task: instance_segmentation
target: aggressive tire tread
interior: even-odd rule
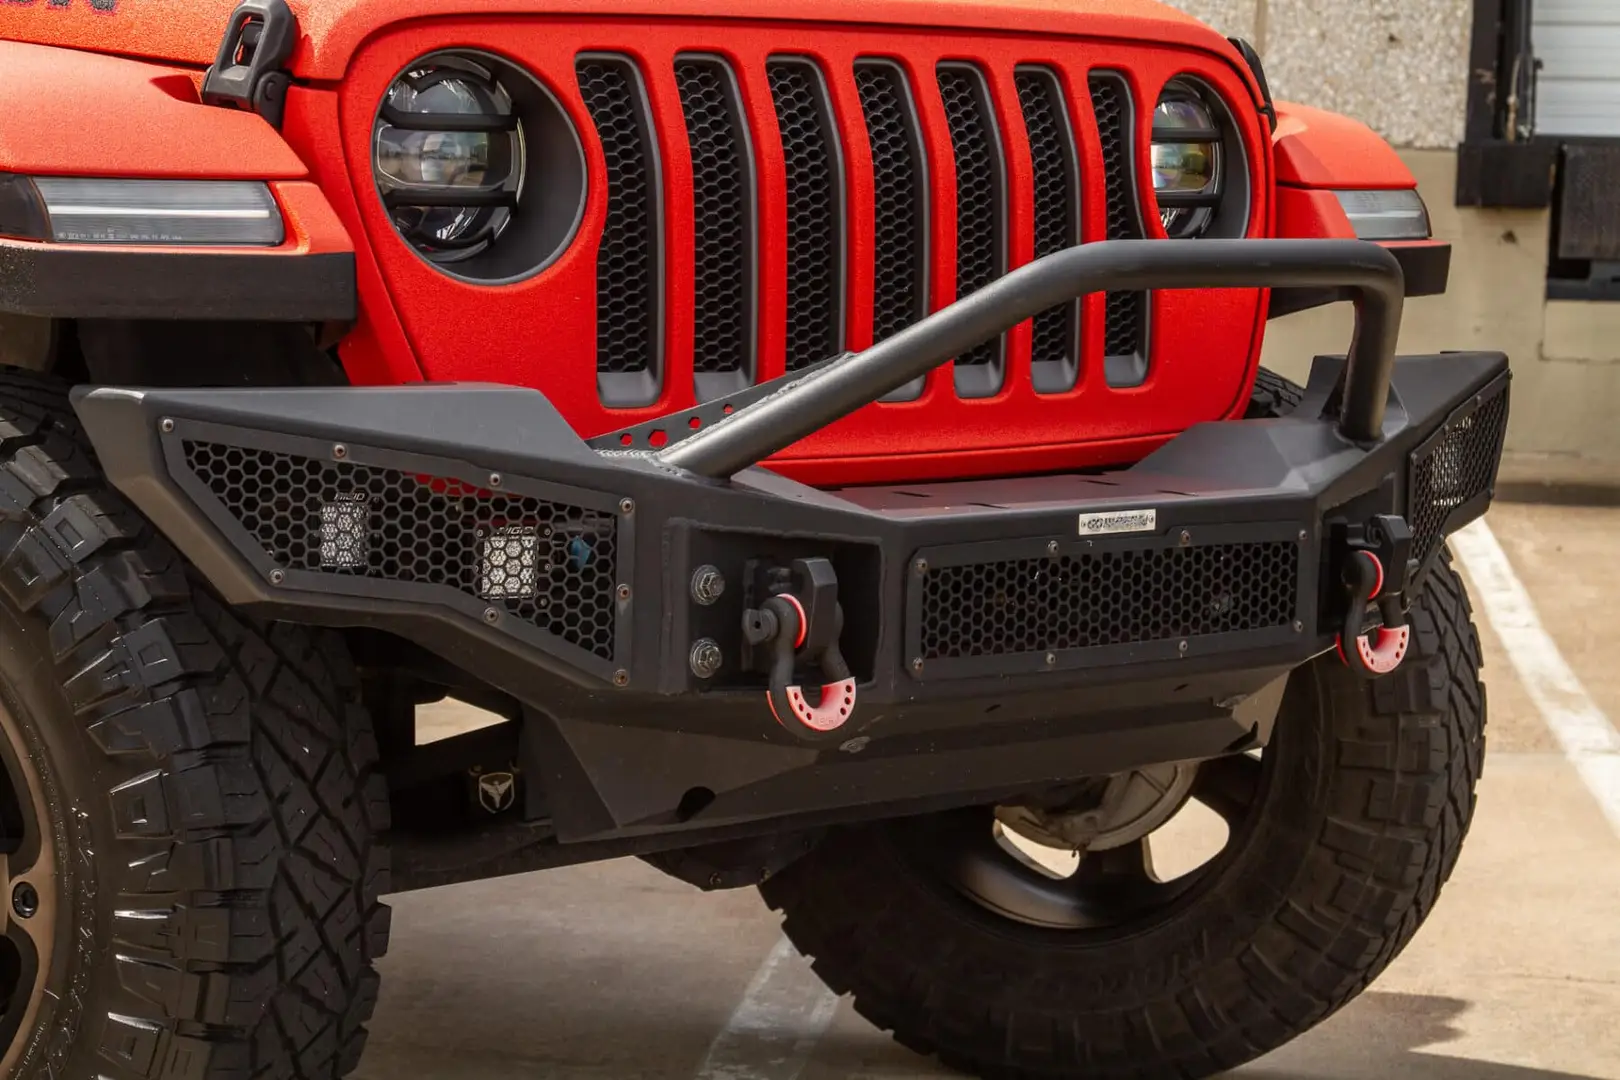
[[[60,387],[38,376],[0,371],[0,593],[20,625],[38,627],[45,662],[54,661],[62,718],[79,724],[78,759],[56,766],[72,799],[98,803],[109,834],[74,850],[70,901],[95,952],[81,948],[74,988],[86,1002],[83,1014],[37,1056],[39,1075],[98,1075],[114,1080],[335,1080],[356,1065],[377,992],[373,964],[387,946],[387,798],[357,678],[340,638],[286,625],[256,626],[215,599],[168,545],[106,485]],[[101,795],[76,789],[79,777]]]

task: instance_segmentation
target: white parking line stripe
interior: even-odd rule
[[[795,1080],[806,1065],[816,1045],[835,1015],[838,998],[826,989],[787,939],[783,937],[765,958],[724,1029],[717,1035],[696,1075],[697,1080]]]
[[[1616,832],[1620,834],[1620,733],[1591,697],[1543,627],[1534,604],[1493,533],[1482,519],[1450,537],[1453,551],[1461,558],[1474,584],[1476,602],[1497,633],[1520,680],[1572,764],[1601,807]]]

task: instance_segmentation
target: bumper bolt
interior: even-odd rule
[[[1190,546],[1192,542],[1192,536],[1189,530],[1182,530],[1179,536],[1179,542],[1180,546],[1185,547]]]
[[[496,488],[500,487],[503,481],[501,474],[497,473],[492,473],[489,478],[488,483],[491,488]]]
[[[617,587],[616,594],[619,601],[626,602],[630,600],[632,595],[632,589],[626,584],[622,584]]]
[[[1298,542],[1302,544],[1308,542],[1308,532],[1305,530],[1300,530],[1297,536]]]
[[[688,659],[692,673],[700,679],[709,679],[718,673],[723,664],[723,654],[717,642],[709,638],[701,638],[693,646]]]
[[[1304,629],[1305,629],[1303,621],[1297,620],[1293,624],[1293,630],[1297,633],[1303,633]]]
[[[917,559],[914,564],[915,571],[919,574],[926,574],[929,569],[929,562],[925,559]]]
[[[343,444],[334,444],[332,451],[332,455],[334,459],[343,460],[348,456],[348,448]]]
[[[709,606],[715,603],[725,592],[726,583],[721,571],[713,565],[705,564],[694,570],[691,582],[691,594],[695,602],[703,606]]]
[[[1178,644],[1178,652],[1183,656],[1189,651],[1189,642],[1186,640],[1181,640]]]
[[[496,624],[500,619],[500,614],[499,610],[493,607],[488,607],[483,614],[483,618],[486,623],[492,625]]]
[[[1057,659],[1056,653],[1051,652],[1046,653],[1044,658],[1046,666],[1050,667],[1055,666]]]
[[[270,571],[268,577],[271,584],[279,586],[284,582],[285,574],[283,570],[278,568]]]
[[[629,672],[623,669],[619,669],[614,673],[612,681],[615,686],[620,687],[624,687],[628,685],[629,679]]]
[[[916,673],[921,673],[924,669],[925,664],[923,658],[917,657],[911,661],[911,669]]]
[[[1059,543],[1055,540],[1047,542],[1046,549],[1049,555],[1054,555],[1058,554],[1059,548]]]
[[[12,898],[12,906],[15,913],[22,919],[30,919],[38,913],[40,906],[40,898],[34,886],[27,882],[22,882],[17,885],[13,891]]]
[[[627,516],[633,514],[635,506],[633,500],[626,498],[619,503],[619,509],[622,514]]]
[[[160,430],[164,433],[172,433],[175,428],[175,423],[173,419],[165,418],[160,423]]]

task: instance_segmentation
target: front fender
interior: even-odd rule
[[[346,322],[357,315],[353,241],[300,158],[263,118],[251,113],[201,105],[196,72],[141,61],[0,40],[0,173],[28,177],[68,176],[133,179],[250,180],[267,182],[283,218],[286,239],[276,247],[159,246],[144,244],[55,243],[32,238],[0,238],[0,313],[56,318],[144,318]]]

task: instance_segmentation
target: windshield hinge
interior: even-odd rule
[[[292,79],[284,69],[298,38],[297,20],[285,0],[243,0],[232,13],[215,62],[205,73],[201,94],[204,104],[253,111],[279,130],[283,119],[287,90]]]

